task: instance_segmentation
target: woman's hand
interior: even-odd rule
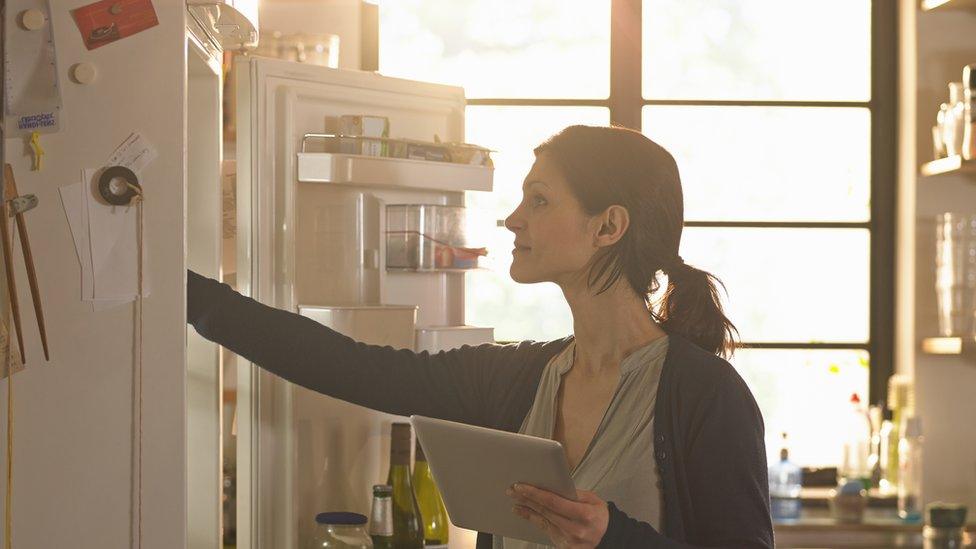
[[[593,492],[577,490],[577,501],[569,500],[549,491],[541,489],[522,483],[517,483],[505,493],[515,500],[514,513],[531,522],[545,532],[556,547],[563,549],[594,548],[600,543],[608,527],[609,515],[607,504]]]

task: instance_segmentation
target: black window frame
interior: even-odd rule
[[[610,93],[607,99],[557,99],[469,98],[466,104],[474,106],[577,106],[604,107],[609,109],[611,124],[642,130],[642,107],[649,105],[773,107],[823,107],[868,109],[870,116],[870,219],[866,222],[820,222],[686,221],[685,227],[812,228],[855,228],[868,230],[870,241],[869,294],[869,337],[866,343],[831,343],[743,341],[741,347],[755,349],[796,349],[863,350],[869,353],[869,403],[878,402],[886,398],[888,378],[894,373],[895,257],[896,170],[897,162],[897,6],[895,2],[873,0],[871,6],[871,95],[868,101],[669,100],[644,98],[642,87],[642,0],[611,0],[610,59]]]

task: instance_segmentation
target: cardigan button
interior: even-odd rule
[[[668,455],[665,450],[660,450],[656,453],[656,457],[657,457],[659,461],[666,461],[668,457]]]
[[[663,434],[660,434],[656,435],[655,440],[657,444],[664,444],[665,440],[665,436]]]

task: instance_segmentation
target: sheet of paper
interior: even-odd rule
[[[59,189],[62,202],[81,268],[81,300],[90,302],[92,309],[96,311],[106,309],[126,303],[132,299],[122,300],[113,299],[103,300],[93,300],[93,289],[89,237],[89,231],[87,225],[87,210],[83,196],[84,182],[79,182],[70,185],[64,186]]]
[[[100,174],[100,170],[85,169],[84,180],[87,188],[83,194],[86,202],[93,278],[93,299],[134,299],[138,290],[138,219],[136,206],[114,206],[102,203],[97,197],[97,179]],[[147,269],[143,271],[143,297],[149,295],[150,283]],[[146,266],[146,254],[143,248],[143,261]]]
[[[128,168],[138,175],[140,174],[143,168],[156,158],[157,152],[155,148],[138,132],[133,132],[126,139],[113,153],[109,158],[105,165],[108,166],[120,165]]]

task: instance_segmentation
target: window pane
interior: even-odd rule
[[[852,393],[857,393],[866,402],[869,381],[868,352],[855,350],[793,350],[739,349],[731,361],[750,387],[763,413],[766,430],[767,457],[771,461],[778,458],[782,432],[788,432],[792,459],[803,466],[836,466],[842,462],[842,441],[837,432],[838,426],[847,425],[848,402]]]
[[[643,110],[643,132],[671,152],[678,163],[683,185],[686,220],[728,221],[732,220],[775,221],[868,221],[870,216],[870,113],[867,109],[839,108],[691,107],[649,106]]]
[[[685,262],[715,274],[726,285],[728,296],[724,295],[727,314],[739,330],[743,341],[808,343],[813,342],[863,343],[868,340],[869,320],[869,231],[862,229],[779,229],[686,227],[679,251]]]
[[[671,99],[730,99],[867,101],[870,97],[870,0],[822,0],[815,2],[800,0],[644,0],[643,7],[643,88],[645,97]]]
[[[551,283],[525,285],[515,283],[509,276],[514,235],[503,227],[495,227],[494,220],[506,218],[521,200],[521,185],[534,160],[533,148],[565,126],[575,124],[608,125],[609,113],[606,108],[583,107],[500,107],[474,106],[466,108],[466,140],[497,150],[492,155],[495,167],[494,191],[490,193],[468,192],[467,205],[470,213],[491,220],[479,226],[489,227],[488,231],[473,234],[471,242],[489,247],[488,265],[491,270],[468,273],[466,287],[466,322],[470,325],[495,326],[495,338],[501,341],[529,339],[544,340],[560,338],[572,333],[572,317],[559,288]]]
[[[464,86],[467,97],[570,98],[606,98],[609,94],[609,43],[610,15],[609,0],[524,0],[499,2],[495,0],[380,0],[380,70],[385,75]]]

